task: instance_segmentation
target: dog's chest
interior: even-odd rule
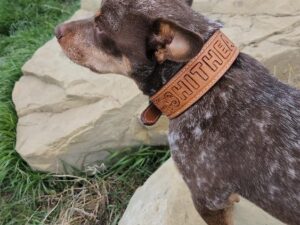
[[[205,137],[205,132],[207,132],[207,126],[211,123],[211,119],[213,112],[209,111],[205,111],[200,117],[196,117],[192,116],[195,113],[191,113],[191,116],[187,116],[181,119],[179,119],[171,125],[168,138],[171,150],[172,157],[187,183],[192,181],[190,180],[195,180],[200,175],[199,171],[203,171],[203,169],[210,167],[215,171],[216,169],[214,164],[215,160],[215,155],[214,148],[213,144],[207,145]]]

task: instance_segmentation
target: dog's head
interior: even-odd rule
[[[63,24],[56,28],[56,36],[61,46],[68,57],[75,62],[92,70],[99,73],[113,72],[130,76],[130,75],[144,66],[148,68],[148,72],[155,70],[156,65],[162,65],[165,61],[184,62],[188,61],[196,55],[200,50],[207,35],[213,28],[217,29],[218,25],[213,23],[202,16],[194,12],[191,8],[192,0],[103,0],[99,12],[92,18],[84,20]]]

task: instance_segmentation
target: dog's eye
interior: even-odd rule
[[[106,33],[105,31],[98,28],[96,28],[94,32],[94,37],[97,42],[98,43],[102,43],[103,41],[104,40],[108,38]]]
[[[96,43],[98,47],[109,55],[113,55],[116,57],[121,57],[122,55],[117,46],[114,40],[107,34],[105,30],[101,30],[98,26],[95,30],[94,34]]]
[[[100,36],[105,34],[105,31],[102,29],[96,26],[95,28],[95,32],[97,36]]]
[[[95,34],[95,35],[99,36],[97,35],[102,35],[104,33],[104,29],[100,21],[98,20],[100,19],[95,18],[94,26]]]
[[[103,25],[101,18],[102,20],[101,15],[100,15],[96,17],[95,17],[94,21],[94,25],[95,33],[98,35],[104,34],[103,33],[105,29],[104,28],[104,23]]]

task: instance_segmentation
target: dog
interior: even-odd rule
[[[183,113],[170,121],[169,132],[169,140],[172,156],[183,178],[190,190],[195,207],[208,225],[233,225],[232,212],[234,203],[239,201],[239,196],[243,196],[283,222],[292,225],[300,225],[300,91],[282,83],[272,76],[266,68],[250,56],[240,53],[234,63],[221,79],[200,99]],[[219,23],[211,20],[191,9],[192,0],[103,0],[100,9],[93,18],[64,24],[57,27],[55,33],[59,43],[67,56],[76,63],[89,68],[98,73],[118,73],[132,78],[145,95],[152,96],[160,90],[179,70],[198,54],[202,47],[216,31],[223,26]]]

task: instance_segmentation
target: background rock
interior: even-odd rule
[[[24,76],[16,84],[13,94],[13,98],[19,118],[17,130],[17,150],[24,159],[35,169],[56,172],[62,172],[62,161],[77,168],[82,169],[105,157],[107,149],[118,149],[128,146],[144,144],[158,145],[167,143],[166,136],[168,123],[166,119],[160,120],[159,124],[152,128],[143,127],[139,122],[139,114],[147,104],[147,98],[140,93],[133,81],[118,75],[98,75],[71,62],[62,52],[55,39],[53,39],[35,53],[33,57],[23,67]],[[258,0],[195,0],[193,8],[212,18],[223,22],[226,26],[223,30],[231,39],[237,43],[242,51],[248,53],[262,62],[281,80],[295,86],[300,87],[300,1],[290,0],[267,0],[262,2]],[[78,11],[72,19],[78,19],[93,15],[90,11],[95,11],[99,8],[100,0],[82,0],[82,10]]]
[[[193,205],[189,190],[188,189],[176,168],[172,160],[169,160],[149,178],[143,186],[138,189],[132,198],[122,218],[119,223],[119,225],[204,225],[206,224],[198,214]],[[240,203],[236,204],[234,211],[234,220],[236,225],[282,225],[284,224],[275,219],[265,212],[243,198]]]
[[[224,31],[233,41],[239,45],[241,51],[249,54],[263,63],[277,77],[284,82],[297,87],[300,87],[300,23],[300,1],[288,0],[284,1],[278,0],[268,0],[264,1],[256,0],[249,1],[243,0],[196,0],[194,6],[196,10],[201,12],[210,18],[220,21],[224,24]]]
[[[100,8],[101,0],[81,0],[81,7],[83,10],[92,11],[90,12],[95,12]]]

